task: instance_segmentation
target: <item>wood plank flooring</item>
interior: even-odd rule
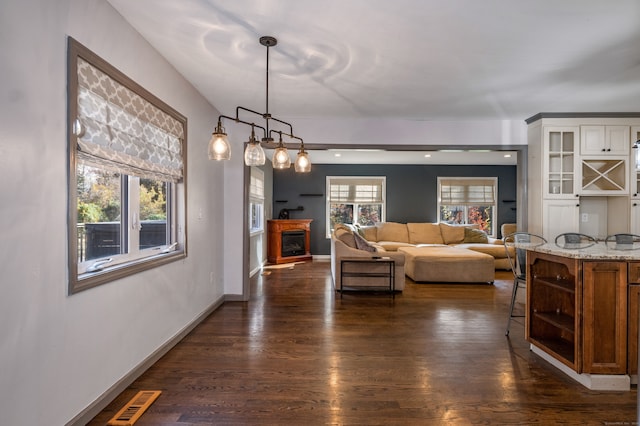
[[[394,298],[384,293],[345,293],[343,297],[333,291],[328,262],[309,262],[290,269],[276,269],[252,279],[252,297],[248,303],[226,303],[128,388],[89,424],[102,426],[139,390],[163,390],[162,394],[135,425],[461,425],[476,424],[517,425],[521,424],[616,425],[636,424],[636,388],[629,392],[590,391],[565,376],[529,351],[524,335],[522,319],[514,318],[509,339],[504,334],[512,282],[510,272],[499,272],[495,285],[439,284],[416,284],[408,279],[405,291]]]

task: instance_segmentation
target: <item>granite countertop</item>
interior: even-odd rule
[[[640,260],[640,248],[637,244],[633,245],[633,249],[616,249],[606,246],[604,241],[600,241],[596,244],[585,248],[564,248],[559,246],[554,243],[548,243],[543,245],[531,246],[524,244],[518,246],[526,249],[532,251],[560,256],[570,258],[589,260],[616,260],[627,261]]]

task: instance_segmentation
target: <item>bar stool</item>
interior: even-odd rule
[[[543,237],[533,234],[525,232],[516,232],[504,237],[505,250],[514,277],[514,281],[507,325],[505,335],[509,335],[510,324],[513,317],[522,317],[525,315],[514,315],[513,312],[518,289],[526,287],[526,249],[542,245],[548,242]]]
[[[640,236],[638,235],[626,233],[620,233],[607,236],[605,240],[605,244],[608,249],[615,250],[635,250],[640,249]]]
[[[565,249],[582,249],[590,247],[597,244],[597,240],[593,237],[582,233],[572,232],[569,232],[558,235],[555,239],[555,244],[559,247]]]

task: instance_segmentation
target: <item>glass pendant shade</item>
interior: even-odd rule
[[[298,154],[295,163],[294,167],[296,172],[301,173],[307,173],[311,171],[311,163],[307,154],[302,146]]]
[[[208,156],[210,160],[230,160],[230,146],[227,137],[226,133],[213,133],[208,148]]]
[[[261,166],[265,164],[266,157],[263,149],[260,144],[255,138],[255,133],[252,127],[252,133],[245,150],[244,154],[245,166]]]
[[[272,162],[273,168],[278,169],[288,169],[291,165],[291,161],[287,150],[282,141],[282,137],[280,136],[279,146],[275,150],[273,155]]]

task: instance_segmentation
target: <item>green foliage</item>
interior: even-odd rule
[[[77,174],[78,198],[78,223],[117,221],[121,220],[121,178],[120,174],[85,165],[79,165]],[[140,220],[166,220],[166,184],[160,181],[140,178]]]
[[[159,220],[166,219],[166,202],[165,195],[162,191],[158,191],[158,187],[153,185],[148,187],[143,184],[140,187],[140,220]]]
[[[96,222],[100,221],[101,217],[101,209],[95,204],[91,203],[87,203],[80,201],[78,204],[78,217],[77,219],[78,223],[89,223]]]

